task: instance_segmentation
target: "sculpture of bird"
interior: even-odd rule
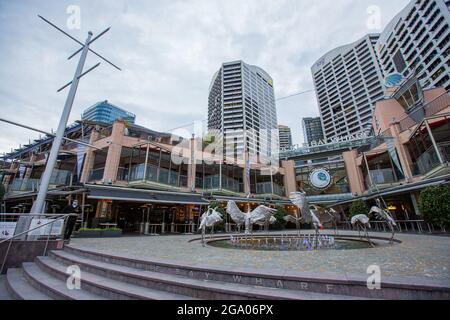
[[[335,235],[338,235],[338,220],[340,220],[340,218],[339,214],[335,209],[331,208],[328,208],[324,210],[326,214],[330,217],[330,220],[326,223],[331,223],[334,229]]]
[[[361,237],[361,232],[360,234],[361,228],[364,232],[364,234],[370,244],[373,246],[372,241],[371,243],[370,237],[368,233],[368,228],[371,228],[370,224],[370,220],[367,216],[363,214],[358,214],[360,215],[356,215],[351,218],[351,222],[352,226],[356,226],[358,229],[359,237]]]
[[[234,222],[238,225],[238,229],[243,224],[245,224],[245,234],[251,234],[251,225],[258,223],[262,223],[264,224],[268,222],[276,211],[276,209],[269,208],[263,205],[259,206],[255,209],[246,213],[242,212],[238,207],[234,201],[228,201],[226,210],[229,215]]]
[[[201,222],[199,228],[201,229],[202,235],[202,242],[203,246],[205,245],[205,241],[204,241],[206,230],[206,228],[211,228],[211,234],[213,231],[213,226],[217,224],[222,222],[223,220],[222,216],[219,212],[212,208],[208,208],[208,209],[201,217]]]
[[[259,221],[254,223],[257,225],[262,226],[266,228],[266,231],[268,231],[268,226],[270,225],[274,225],[272,224],[276,223],[277,219],[273,216],[272,215],[268,221]]]
[[[294,192],[290,194],[290,198],[291,202],[299,208],[301,212],[301,217],[302,215],[301,221],[305,223],[312,223],[314,227],[316,232],[316,237],[319,233],[319,229],[323,229],[323,226],[318,216],[320,208],[314,205],[309,206],[308,203],[305,192]]]
[[[379,201],[377,201],[378,205],[379,206],[373,206],[370,211],[369,215],[373,213],[374,213],[377,219],[385,221],[389,227],[391,231],[392,235],[390,239],[390,242],[392,245],[395,234],[395,228],[397,225],[390,213],[385,210],[384,210],[379,207],[380,205]]]

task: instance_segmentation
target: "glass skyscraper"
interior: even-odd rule
[[[82,120],[87,120],[107,124],[113,124],[116,120],[121,119],[129,123],[135,123],[136,116],[132,113],[111,104],[107,101],[103,101],[95,104],[84,111],[82,115]]]

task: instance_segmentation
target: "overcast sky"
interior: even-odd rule
[[[68,90],[59,93],[55,90],[72,79],[78,59],[67,61],[67,57],[78,48],[77,44],[37,18],[37,14],[41,14],[83,42],[89,30],[96,34],[111,25],[111,31],[91,47],[123,68],[121,73],[104,63],[92,73],[82,78],[69,121],[77,120],[84,109],[99,101],[107,100],[136,114],[138,124],[157,130],[165,131],[206,118],[208,90],[212,76],[220,67],[222,62],[240,60],[259,66],[268,72],[274,79],[276,99],[314,88],[310,68],[323,54],[336,47],[355,41],[367,33],[381,31],[368,26],[368,8],[375,5],[381,10],[380,22],[383,28],[409,0],[254,0],[224,1],[205,0],[165,1],[148,0],[144,1],[104,0],[77,1],[45,0],[0,0],[0,113],[3,117],[45,130],[56,130]],[[315,94],[311,93],[277,102],[278,123],[292,127],[294,143],[302,143],[301,118],[319,115]],[[36,133],[0,122],[0,152],[5,152],[38,137]],[[70,5],[79,6],[81,14],[80,29],[73,29],[73,15],[66,12]],[[91,54],[86,62],[86,68],[101,61]]]

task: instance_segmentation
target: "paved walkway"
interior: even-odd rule
[[[371,265],[379,265],[383,276],[420,277],[439,279],[450,279],[450,237],[402,234],[395,236],[403,243],[368,249],[325,251],[308,252],[294,251],[259,251],[226,249],[209,247],[203,248],[199,242],[188,243],[189,239],[198,238],[200,235],[190,236],[132,237],[93,239],[73,239],[72,244],[76,246],[139,259],[151,258],[172,260],[178,262],[226,267],[237,267],[263,269],[278,269],[302,272],[339,273],[347,273],[366,274],[367,267]],[[388,237],[388,234],[371,234]],[[344,232],[349,235],[353,232]]]

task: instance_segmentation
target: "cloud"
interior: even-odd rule
[[[0,111],[3,117],[37,127],[48,131],[57,127],[67,91],[57,94],[55,90],[70,80],[76,67],[77,59],[67,61],[67,57],[79,46],[38,19],[36,14],[42,14],[82,41],[90,29],[96,34],[111,25],[111,31],[92,45],[95,49],[123,68],[121,73],[104,63],[96,70],[81,80],[70,121],[77,120],[84,109],[95,103],[106,99],[137,114],[137,122],[154,130],[166,130],[197,120],[206,119],[208,88],[213,75],[219,68],[222,62],[240,59],[263,68],[274,78],[276,95],[280,97],[313,88],[310,67],[322,55],[335,47],[352,42],[372,30],[366,30],[367,8],[377,4],[381,9],[384,26],[409,1],[367,0],[312,1],[308,0],[269,0],[223,1],[215,0],[163,1],[109,1],[105,0],[87,1],[49,1],[0,1]],[[318,115],[317,102],[313,93],[278,102],[278,122],[292,127],[295,142],[300,143],[303,138],[301,132],[301,117]],[[0,153],[28,142],[28,138],[36,138],[38,134],[0,123]],[[66,30],[67,6],[77,4],[81,10],[81,30]],[[90,54],[85,67],[90,67],[100,60]]]

